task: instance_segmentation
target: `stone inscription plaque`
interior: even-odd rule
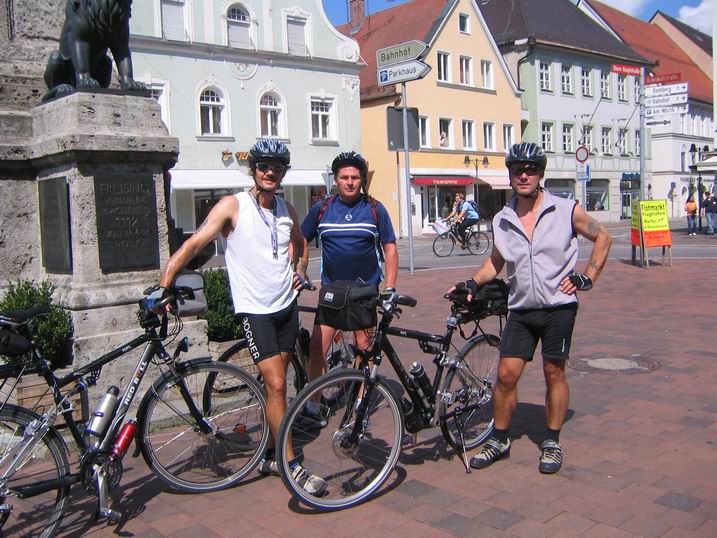
[[[42,264],[48,272],[65,273],[72,273],[72,262],[70,232],[69,207],[68,185],[65,176],[38,181]]]
[[[114,272],[130,270],[159,268],[159,246],[155,186],[152,174],[127,174],[119,175],[96,176],[94,181],[96,206],[99,258],[100,267],[103,272]]]

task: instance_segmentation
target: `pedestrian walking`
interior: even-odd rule
[[[706,232],[707,235],[714,235],[715,215],[717,211],[717,200],[714,195],[714,194],[708,191],[705,195],[705,197],[702,203],[702,211],[705,218],[707,227]]]

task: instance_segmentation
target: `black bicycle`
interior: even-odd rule
[[[477,446],[489,436],[493,427],[492,399],[498,359],[499,336],[485,333],[478,322],[490,313],[499,314],[488,305],[484,308],[468,304],[464,295],[451,295],[451,310],[443,336],[391,326],[392,320],[401,313],[399,305],[416,306],[416,300],[408,296],[394,294],[380,305],[382,314],[370,351],[360,353],[362,364],[361,369],[339,369],[307,385],[288,408],[282,423],[277,443],[278,460],[284,484],[300,501],[320,510],[335,510],[353,506],[369,498],[388,478],[397,462],[401,449],[404,428],[413,434],[425,428],[440,426],[445,440],[461,453],[468,472],[466,451]],[[416,362],[406,371],[389,340],[388,335],[417,340],[422,351],[433,356],[436,371],[432,382],[420,363]],[[321,496],[310,495],[294,480],[286,454],[290,441],[295,452],[313,472],[327,483]],[[332,405],[322,403],[321,410],[329,424],[321,430],[303,428],[297,418],[305,404],[326,392],[332,393],[341,390],[344,396]],[[407,395],[401,399],[378,371],[384,356],[388,359]],[[475,328],[466,345],[452,357],[452,338],[457,329],[464,336],[462,325],[475,321]],[[504,310],[500,310],[500,327],[502,331]]]
[[[38,373],[46,383],[55,405],[41,416],[30,409],[4,402],[0,410],[0,534],[7,536],[51,536],[56,532],[70,501],[70,487],[80,482],[87,493],[98,497],[96,516],[116,520],[121,514],[109,508],[109,493],[121,482],[123,457],[134,440],[149,467],[167,488],[174,491],[194,493],[214,491],[232,486],[253,470],[264,452],[269,437],[263,391],[256,381],[237,367],[201,358],[178,362],[179,355],[188,350],[188,339],[182,338],[171,356],[162,343],[181,332],[181,319],[176,315],[169,331],[169,316],[154,313],[176,297],[186,297],[182,291],[176,291],[154,305],[143,299],[139,302],[138,322],[145,333],[59,379],[27,336],[26,325],[36,317],[50,312],[46,307],[0,314],[1,336],[16,345],[4,347],[4,354],[11,348],[24,362],[1,367],[0,377],[4,378],[1,388],[12,378]],[[83,408],[87,405],[87,388],[97,384],[103,366],[144,344],[146,346],[122,395],[117,387],[110,387],[87,425],[83,427],[74,420],[72,398],[80,394]],[[150,363],[160,368],[160,375],[144,395],[134,420],[124,421]],[[53,424],[61,413],[81,454],[77,470],[70,470],[68,446]]]
[[[456,226],[451,226],[449,230],[436,236],[433,242],[433,250],[435,255],[439,257],[446,257],[450,255],[455,248],[456,244],[460,245],[469,250],[473,255],[482,255],[490,248],[490,238],[485,232],[477,231],[472,227],[466,231],[466,241],[463,243],[457,231]]]

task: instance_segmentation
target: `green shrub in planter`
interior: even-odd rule
[[[205,293],[208,305],[208,312],[199,318],[207,320],[208,325],[207,332],[209,340],[222,342],[236,339],[241,336],[240,325],[236,322],[228,277],[226,270],[220,268],[203,272],[205,283]]]
[[[72,323],[70,314],[61,308],[53,307],[50,314],[36,317],[28,326],[30,336],[36,343],[43,357],[50,362],[53,368],[59,368],[68,365],[71,361],[71,340],[73,333]],[[6,292],[0,303],[0,311],[29,309],[35,306],[52,306],[51,300],[54,288],[48,280],[37,283],[27,280],[19,280],[10,283]],[[9,363],[19,358],[1,357]]]

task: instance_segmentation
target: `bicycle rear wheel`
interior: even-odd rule
[[[479,335],[468,342],[459,354],[457,364],[449,369],[443,384],[440,401],[440,424],[443,435],[447,442],[458,450],[474,448],[486,439],[493,430],[493,390],[497,376],[499,338],[493,335]]]
[[[175,365],[175,372],[166,372],[144,396],[138,412],[141,451],[149,467],[169,489],[182,492],[197,493],[219,490],[236,484],[254,468],[263,454],[269,435],[263,390],[255,380],[236,366],[216,362],[190,361]]]
[[[468,238],[468,248],[471,253],[475,255],[481,255],[485,253],[488,249],[490,245],[490,240],[487,234],[483,232],[479,231],[477,232],[473,232]]]
[[[376,384],[368,389],[364,373],[358,370],[346,369],[332,372],[308,385],[289,407],[283,420],[277,444],[278,461],[284,483],[294,496],[311,507],[323,510],[336,510],[351,507],[368,499],[389,477],[400,455],[403,426],[400,400],[380,377]],[[328,425],[320,429],[302,429],[296,421],[305,403],[322,392],[335,390],[338,385],[346,388],[346,395],[337,406],[330,408],[322,403],[321,412],[328,420]],[[292,475],[288,452],[290,445],[302,467],[325,481],[326,487],[322,495],[313,495],[305,491]],[[363,396],[364,407],[358,405],[359,394]]]
[[[25,455],[24,460],[14,474],[8,477],[3,489],[6,495],[0,497],[0,536],[35,536],[50,537],[56,533],[69,503],[70,485],[60,485],[46,492],[22,499],[17,496],[24,487],[36,485],[45,481],[63,479],[69,476],[68,450],[64,441],[53,427],[46,434],[29,453]],[[6,456],[21,440],[30,423],[39,418],[35,413],[7,403],[0,411],[0,477],[6,473],[11,462],[6,460]]]
[[[445,257],[449,256],[452,252],[455,246],[455,240],[449,232],[439,235],[434,239],[433,244],[433,250],[435,255],[439,257]]]

